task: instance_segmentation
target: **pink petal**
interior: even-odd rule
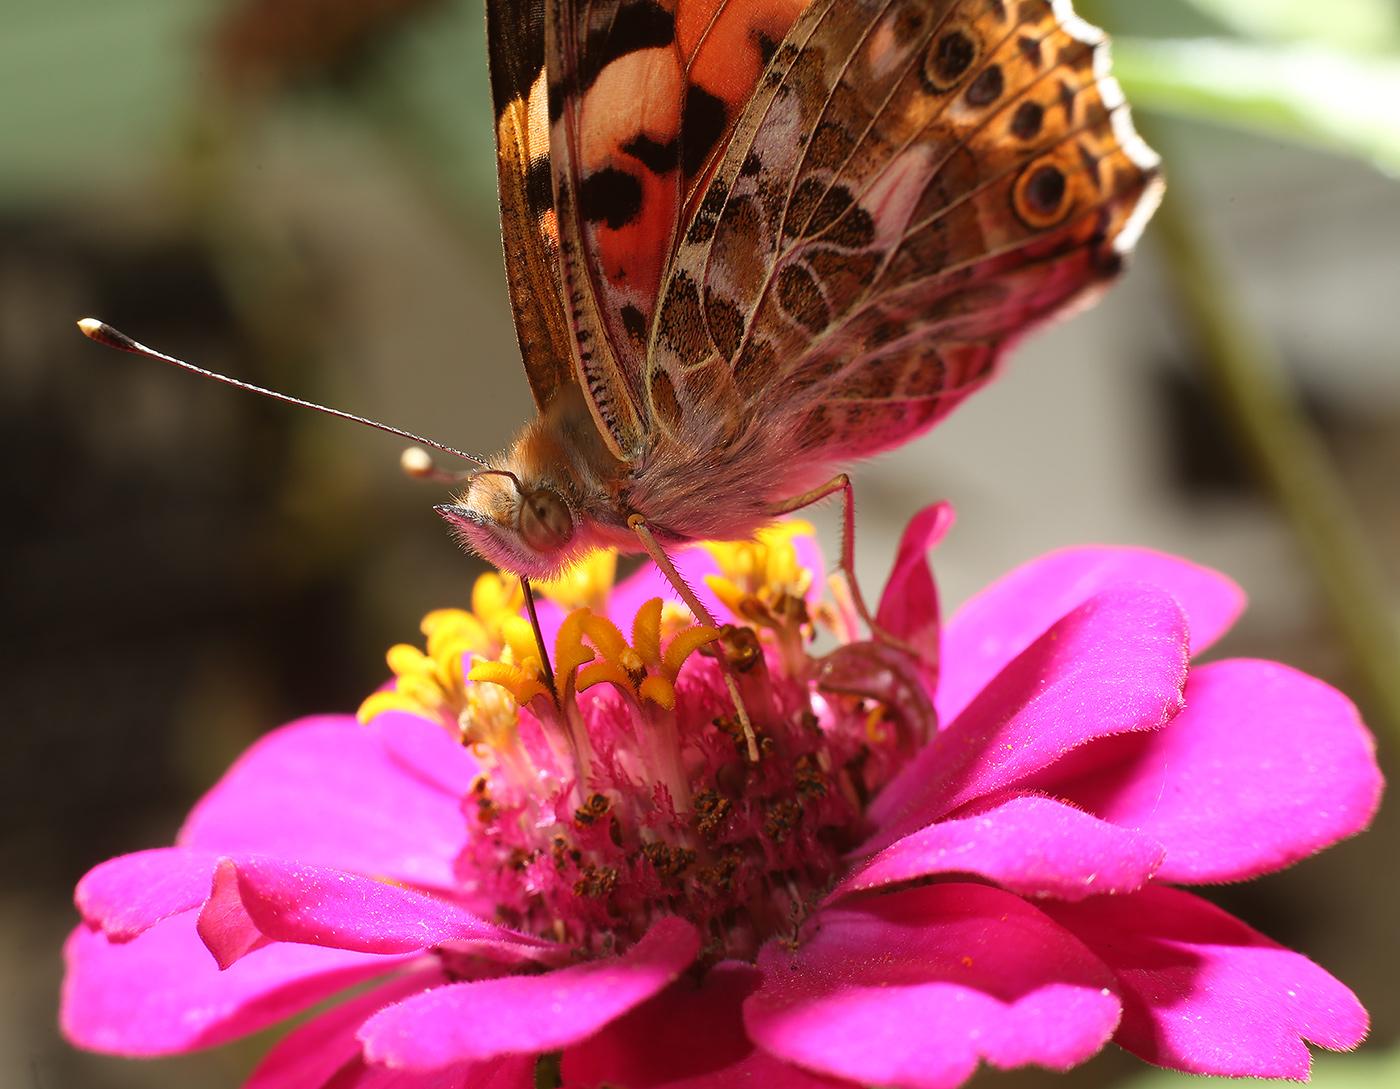
[[[89,926],[103,931],[110,941],[122,942],[130,940],[164,918],[200,906],[209,895],[217,853],[183,848],[160,848],[126,855],[99,864],[80,880],[75,891],[75,905]]]
[[[430,785],[419,770],[406,768],[401,753],[390,753],[376,735],[347,715],[304,719],[267,735],[246,752],[192,811],[176,841],[183,846],[212,850],[222,854],[265,854],[448,890],[456,885],[451,866],[465,841],[466,823],[459,806],[471,778],[460,789]],[[385,716],[394,720],[383,729],[418,735],[409,748],[436,748],[440,782],[456,782],[471,758],[438,727],[407,715]],[[428,740],[435,730],[441,743]]]
[[[436,1070],[416,1071],[394,1069],[366,1064],[362,1058],[351,1059],[323,1089],[534,1089],[535,1056],[506,1056],[480,1063],[463,1063]]]
[[[1015,570],[964,604],[949,621],[944,631],[942,680],[936,697],[942,723],[951,722],[973,698],[1008,663],[1059,618],[1108,587],[1121,582],[1143,582],[1156,585],[1173,596],[1187,616],[1190,629],[1190,654],[1196,655],[1216,640],[1233,622],[1245,604],[1243,592],[1225,575],[1172,556],[1139,548],[1081,547],[1049,553]]]
[[[1185,690],[1186,708],[1163,731],[1134,740],[1117,752],[1118,766],[1076,770],[1081,774],[1051,779],[1060,769],[1052,767],[1038,784],[1117,824],[1140,830],[1167,845],[1167,856],[1157,879],[1190,883],[1238,880],[1277,870],[1363,829],[1377,810],[1383,783],[1374,755],[1374,742],[1348,698],[1324,683],[1277,663],[1234,659],[1193,668]]]
[[[1015,895],[986,886],[949,883],[847,902],[819,911],[796,950],[771,940],[758,956],[765,983],[744,1005],[749,1035],[764,1049],[808,1068],[866,1084],[936,1089],[958,1086],[974,1072],[981,1057],[1003,1069],[1034,1063],[1063,1071],[1095,1054],[1112,1035],[1121,1013],[1111,972],[1076,938]]]
[[[1187,668],[1185,618],[1174,600],[1163,591],[1139,584],[1118,586],[1086,601],[1055,624],[997,675],[955,721],[934,738],[875,799],[868,814],[880,830],[862,851],[878,850],[973,799],[1010,786],[1088,741],[1120,733],[1158,729],[1178,713]]]
[[[807,1089],[845,1085],[792,1067],[756,1048],[743,1027],[742,1001],[760,985],[762,974],[748,963],[725,961],[710,969],[698,987],[691,979],[681,979],[562,1055],[563,1082],[572,1089],[605,1085],[644,1089],[725,1089],[730,1086],[752,1085],[770,1089]]]
[[[1305,957],[1281,947],[1213,905],[1181,890],[1152,885],[1126,897],[1089,899],[1076,904],[1046,903],[1045,911],[1075,933],[1116,972],[1124,998],[1124,1017],[1115,1042],[1152,1063],[1195,1073],[1283,1077],[1306,1080],[1310,1065],[1304,1039],[1335,1050],[1355,1048],[1367,1031],[1367,1015],[1351,991]]]
[[[237,865],[232,859],[224,858],[219,861],[216,867],[211,895],[201,908],[197,919],[196,930],[220,969],[227,969],[248,953],[268,945],[271,940],[258,927],[243,904],[238,881]]]
[[[1121,828],[1065,804],[1042,797],[1022,796],[975,814],[939,822],[912,833],[874,856],[868,865],[840,883],[833,896],[936,874],[960,873],[980,875],[1019,895],[1045,895],[1074,900],[1093,894],[1131,891],[1141,886],[1163,860],[1163,847],[1150,837]]]
[[[480,771],[479,765],[466,747],[453,741],[441,724],[401,711],[387,711],[360,727],[376,740],[386,756],[392,763],[436,792],[460,799],[466,795]]]
[[[632,949],[620,956],[532,976],[516,976],[450,985],[418,995],[379,1013],[365,1023],[359,1034],[369,1062],[422,1071],[465,1061],[480,1061],[501,1055],[550,1051],[574,1044],[665,988],[690,965],[699,951],[699,935],[691,924],[672,916],[659,921]]]
[[[217,1044],[259,1030],[358,982],[395,969],[406,959],[304,945],[276,944],[252,953],[226,972],[220,971],[195,932],[193,911],[162,920],[129,943],[115,944],[83,925],[71,934],[65,947],[66,970],[60,1019],[64,1035],[78,1047],[133,1056],[169,1054]]]
[[[260,858],[221,861],[220,868],[235,876],[231,885],[220,882],[204,913],[222,910],[234,896],[255,931],[270,940],[313,944],[380,954],[407,953],[449,943],[507,962],[548,957],[558,949],[550,943],[491,924],[456,905],[434,897],[342,871]],[[210,947],[222,964],[226,962],[213,942]],[[202,916],[200,931],[207,934]]]
[[[884,630],[917,648],[931,691],[936,687],[940,650],[940,613],[938,595],[926,554],[939,543],[954,523],[955,517],[951,504],[944,502],[926,507],[913,517],[902,535],[891,574],[881,598],[875,621]]]
[[[363,1021],[386,1006],[421,990],[445,984],[449,980],[438,967],[433,967],[396,977],[315,1017],[286,1036],[266,1055],[241,1089],[317,1089],[348,1064],[361,1057],[361,1047],[355,1034]]]

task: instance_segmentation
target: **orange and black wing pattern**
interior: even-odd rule
[[[543,409],[562,385],[576,381],[569,333],[561,295],[547,119],[545,67],[545,0],[494,0],[487,4],[488,52],[495,124],[502,235],[507,276],[522,357],[537,407]]]
[[[1120,90],[1108,74],[1104,35],[1074,16],[1064,0],[815,0],[772,58],[686,224],[651,323],[644,396],[648,414],[679,448],[834,463],[888,449],[926,428],[990,376],[1003,349],[1030,328],[1092,293],[1114,276],[1161,193],[1156,157],[1134,133]]]
[[[683,232],[769,61],[807,0],[550,0],[545,16],[545,47],[555,219],[561,286],[578,372],[606,439],[620,458],[635,458],[646,448],[652,428],[645,393],[645,355],[658,294]]]

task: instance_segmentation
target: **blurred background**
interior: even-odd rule
[[[75,1052],[53,1025],[72,885],[90,865],[117,853],[168,843],[190,803],[261,733],[301,713],[352,710],[385,676],[385,648],[412,640],[427,609],[464,603],[479,566],[457,550],[431,506],[445,490],[402,478],[392,437],[268,402],[83,340],[72,322],[93,313],[151,345],[199,364],[485,453],[501,448],[533,410],[514,339],[501,265],[481,0],[0,0],[0,587],[5,760],[0,761],[0,1085],[55,1089],[237,1086],[270,1037],[178,1059],[136,1062]],[[905,519],[933,499],[951,498],[961,520],[934,558],[947,608],[1040,551],[1086,541],[1151,545],[1224,570],[1249,591],[1250,609],[1215,655],[1275,657],[1338,684],[1364,706],[1393,775],[1400,659],[1393,657],[1400,571],[1400,10],[1397,0],[1103,0],[1080,11],[1115,32],[1117,71],[1168,168],[1173,198],[1125,280],[1095,309],[1034,337],[1014,355],[1005,377],[925,438],[857,471],[859,565],[867,588],[880,587]],[[1206,893],[1280,942],[1304,951],[1355,989],[1374,1017],[1369,1052],[1320,1067],[1320,1077],[1400,1084],[1400,1070],[1380,1053],[1400,1036],[1398,820],[1385,808],[1371,832],[1275,877]],[[1071,1075],[983,1073],[977,1084],[1107,1086],[1150,1076],[1142,1063],[1113,1049]],[[1244,342],[1244,371],[1231,371],[1222,328]],[[818,513],[828,556],[837,549],[834,512]]]

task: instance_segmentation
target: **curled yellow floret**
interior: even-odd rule
[[[458,724],[470,703],[468,678],[463,671],[463,659],[470,654],[476,661],[471,679],[476,681],[475,670],[484,665],[499,665],[510,671],[493,678],[523,703],[545,689],[538,679],[539,658],[529,624],[517,614],[524,602],[518,579],[492,572],[478,577],[472,592],[472,610],[438,609],[426,614],[420,626],[426,638],[425,651],[403,643],[390,648],[385,658],[394,676],[393,687],[373,694],[357,710],[362,723],[387,710],[399,710]]]
[[[760,530],[753,541],[711,542],[704,545],[720,565],[721,575],[706,575],[706,584],[736,616],[759,623],[775,623],[774,611],[787,599],[803,599],[812,585],[813,573],[801,564],[793,541],[795,537],[815,535],[813,525],[801,520],[794,519],[775,523]]]
[[[634,618],[632,644],[628,643],[617,626],[607,619],[582,610],[571,615],[560,633],[558,651],[562,688],[566,682],[565,667],[575,662],[584,665],[574,680],[575,690],[582,691],[599,683],[612,683],[639,703],[649,701],[670,711],[675,703],[674,682],[684,661],[698,648],[719,638],[719,632],[711,627],[695,624],[685,628],[669,640],[663,651],[661,630],[664,608],[660,597],[644,603]],[[586,637],[591,644],[592,651],[582,642]]]

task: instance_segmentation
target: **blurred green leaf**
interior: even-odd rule
[[[1309,1089],[1400,1089],[1400,1050],[1393,1049],[1383,1052],[1372,1051],[1350,1054],[1315,1054]],[[1162,1070],[1142,1075],[1120,1084],[1116,1089],[1206,1089],[1211,1083],[1232,1089],[1279,1089],[1280,1085],[1294,1084],[1275,1080],[1243,1078],[1208,1077]]]
[[[367,85],[363,103],[387,133],[409,144],[434,173],[436,183],[494,235],[497,228],[496,166],[493,119],[486,59],[485,18],[481,0],[454,0],[404,26],[388,49],[374,79]]]
[[[0,4],[0,201],[47,199],[93,192],[105,186],[139,183],[164,157],[174,124],[194,82],[202,30],[217,7],[210,0],[6,0]]]
[[[1134,106],[1251,130],[1365,158],[1389,173],[1400,174],[1400,57],[1360,57],[1315,44],[1264,45],[1226,39],[1163,40],[1120,37],[1114,44],[1114,72]]]
[[[1361,52],[1376,52],[1400,47],[1400,10],[1392,0],[1265,0],[1190,0],[1198,8],[1246,36],[1283,41],[1309,41]]]

